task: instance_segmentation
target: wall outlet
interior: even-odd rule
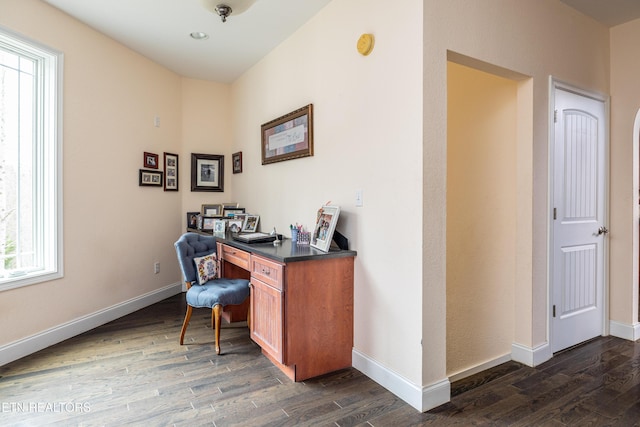
[[[159,262],[155,262],[154,265],[154,274],[159,274],[160,270],[160,264]]]

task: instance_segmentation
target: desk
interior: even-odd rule
[[[233,278],[250,278],[251,293],[250,330],[251,338],[262,348],[262,352],[293,381],[300,381],[352,366],[353,328],[353,291],[355,251],[337,250],[326,253],[308,246],[299,246],[286,239],[277,247],[271,243],[247,244],[230,239],[217,238],[217,250],[222,276]]]

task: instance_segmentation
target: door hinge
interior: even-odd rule
[[[553,220],[556,220],[557,218],[557,208],[554,207],[553,210]]]
[[[554,111],[554,123],[557,123],[557,119],[558,111],[557,109],[555,110]]]
[[[556,316],[556,305],[553,305],[552,312],[553,317],[555,318]]]

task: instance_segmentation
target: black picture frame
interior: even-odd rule
[[[187,224],[187,229],[197,229],[198,227],[198,217],[200,214],[200,212],[187,212],[187,218],[186,216]]]
[[[161,171],[150,170],[140,169],[139,172],[139,186],[152,186],[163,187],[163,172]]]
[[[178,191],[179,189],[178,183],[179,181],[178,164],[179,156],[176,154],[164,152],[164,191]]]
[[[191,191],[214,192],[224,192],[224,155],[213,155],[209,154],[191,153]]]
[[[242,152],[237,152],[232,154],[232,159],[233,173],[236,174],[238,173],[242,173],[242,167],[243,169],[242,160]]]

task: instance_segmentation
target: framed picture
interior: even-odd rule
[[[164,191],[178,191],[178,156],[179,155],[165,152],[164,155]]]
[[[316,223],[311,239],[311,246],[326,252],[330,251],[329,250],[340,212],[339,206],[322,206],[320,210],[318,211]]]
[[[201,213],[203,216],[212,217],[222,217],[223,211],[222,205],[218,204],[203,204],[201,208]]]
[[[153,153],[145,152],[144,153],[144,166],[145,168],[154,169],[158,169],[158,155]]]
[[[226,203],[222,203],[223,209],[237,208],[240,205],[236,202],[224,202]]]
[[[229,219],[228,222],[228,226],[229,230],[233,233],[238,233],[242,231],[242,228],[244,220],[237,219],[233,218],[235,219]]]
[[[235,173],[241,173],[242,171],[242,152],[232,153],[233,174],[237,174]]]
[[[190,229],[197,229],[198,227],[198,217],[200,214],[200,212],[187,212],[187,228]]]
[[[201,225],[200,230],[205,231],[213,231],[214,226],[214,222],[215,218],[211,217],[200,216],[200,217],[202,221]]]
[[[245,213],[245,208],[224,208],[223,206],[223,216],[226,218],[235,218],[237,214],[240,214]]]
[[[241,232],[256,232],[258,228],[259,219],[259,215],[246,215],[244,219],[244,220]]]
[[[155,186],[162,187],[163,183],[163,171],[153,171],[141,169],[139,171],[139,186]]]
[[[200,191],[223,192],[224,167],[224,155],[215,155],[199,154],[191,153],[191,191]]]
[[[313,104],[310,104],[295,111],[264,124],[261,126],[262,156],[262,165],[266,164],[308,156],[313,156]]]
[[[216,233],[224,235],[226,228],[226,221],[223,219],[214,219],[213,228],[214,233]]]

